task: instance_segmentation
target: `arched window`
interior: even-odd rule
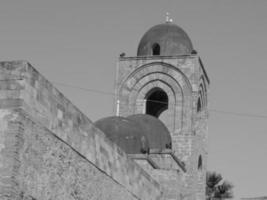
[[[199,89],[201,97],[202,103],[202,107],[205,107],[206,105],[206,97],[205,92],[206,94],[206,89],[205,89],[203,84],[201,83],[199,87]]]
[[[197,103],[197,112],[200,112],[202,108],[201,107],[201,101],[199,96]]]
[[[146,99],[146,114],[153,115],[151,116],[159,117],[162,112],[168,109],[168,97],[166,93],[162,89],[158,88],[154,88],[147,94]]]
[[[160,55],[160,45],[158,43],[155,43],[154,45],[153,43],[152,50],[153,55]]]
[[[202,170],[202,156],[200,155],[198,159],[198,170]]]

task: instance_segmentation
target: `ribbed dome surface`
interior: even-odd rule
[[[140,42],[138,47],[137,56],[152,56],[153,54],[153,47],[156,45],[160,46],[159,47],[159,56],[164,56],[187,55],[192,53],[193,47],[192,43],[190,39],[184,30],[175,24],[174,24],[170,22],[165,22],[167,23],[160,24],[155,26],[151,28],[145,33]]]
[[[136,154],[145,153],[149,151],[149,147],[147,138],[144,134],[142,128],[139,124],[132,120],[127,118],[122,117],[112,116],[113,117],[109,117],[101,119],[95,122],[96,127],[97,127],[102,131],[103,131],[108,138],[115,143],[125,151],[126,153],[131,154]]]
[[[135,122],[142,128],[144,132],[143,132],[146,136],[148,140],[150,149],[155,149],[162,150],[167,148],[171,149],[171,137],[169,132],[165,125],[157,118],[153,116],[144,114],[137,114],[129,116],[127,118]]]

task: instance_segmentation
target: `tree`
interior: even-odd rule
[[[214,172],[207,172],[206,175],[206,200],[216,200],[229,199],[233,198],[233,186],[230,182],[226,181],[224,181],[221,175],[221,174]]]

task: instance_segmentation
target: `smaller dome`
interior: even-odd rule
[[[187,55],[192,53],[193,47],[192,43],[189,37],[185,31],[181,28],[175,24],[170,22],[167,22],[162,24],[156,25],[149,29],[143,36],[139,43],[137,54],[137,56],[151,56],[153,55],[166,56]]]
[[[144,130],[143,134],[144,133],[148,140],[150,149],[155,149],[160,150],[167,149],[171,149],[172,144],[171,141],[171,137],[169,132],[167,128],[162,121],[155,117],[150,115],[144,114],[134,114],[136,115],[131,115],[126,118],[130,119],[130,120],[135,122]]]
[[[113,142],[115,143],[127,153],[130,154],[135,154],[146,153],[149,151],[149,147],[147,138],[143,133],[142,127],[137,123],[127,118],[115,116],[111,116],[113,117],[107,117],[99,120],[94,123],[96,127],[97,127],[102,131],[103,131],[108,138]]]

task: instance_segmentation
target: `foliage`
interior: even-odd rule
[[[233,198],[233,186],[230,182],[226,181],[224,181],[221,174],[214,172],[207,172],[206,177],[206,200],[216,200],[229,199]]]

